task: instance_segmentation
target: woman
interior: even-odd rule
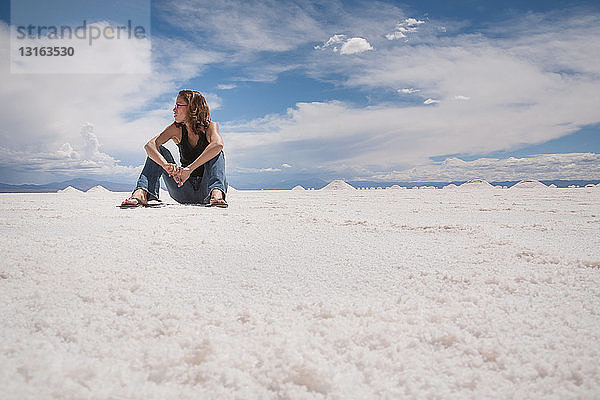
[[[225,161],[223,151],[223,140],[219,132],[218,124],[210,120],[209,108],[204,97],[198,91],[182,90],[178,95],[174,109],[174,122],[161,133],[149,141],[145,146],[148,157],[132,196],[121,203],[121,208],[147,206],[149,200],[158,200],[161,175],[171,197],[179,203],[194,204],[202,204],[224,208],[228,206],[225,200],[227,185],[225,174]],[[170,151],[161,145],[172,139],[179,147],[181,166],[176,164]]]

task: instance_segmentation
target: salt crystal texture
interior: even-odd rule
[[[295,191],[303,191],[306,189],[300,185],[298,185],[296,186],[292,189],[290,190]]]
[[[0,399],[245,399],[546,398],[593,399],[600,393],[600,206],[597,190],[565,189],[558,190],[490,191],[433,190],[307,191],[300,196],[292,191],[241,191],[232,193],[227,209],[177,204],[161,191],[164,208],[116,208],[130,193],[110,193],[92,198],[75,194],[0,194],[0,245],[3,250],[0,265]]]

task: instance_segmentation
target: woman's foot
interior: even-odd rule
[[[212,190],[211,195],[209,202],[209,203],[206,205],[210,207],[214,206],[222,208],[227,208],[228,206],[227,202],[224,200],[223,196],[223,192],[219,189],[216,188]]]
[[[136,189],[129,198],[123,201],[120,208],[133,208],[147,205],[147,193],[142,189]]]

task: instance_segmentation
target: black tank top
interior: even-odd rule
[[[196,160],[198,156],[202,153],[209,144],[205,133],[201,133],[198,141],[195,147],[192,146],[189,140],[186,126],[183,124],[181,125],[182,133],[181,141],[177,145],[179,149],[181,166],[186,167]],[[204,169],[204,165],[201,165],[192,172],[190,176],[195,177],[197,176],[202,177]]]

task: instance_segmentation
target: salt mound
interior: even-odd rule
[[[101,185],[97,185],[87,190],[86,193],[110,193],[110,191],[102,186]]]
[[[395,184],[388,188],[390,189],[397,190],[402,190],[407,188],[405,187],[403,187],[396,184]]]
[[[524,189],[547,188],[547,186],[541,182],[531,179],[525,179],[512,186],[511,189],[515,188],[519,189],[523,188]]]
[[[65,188],[57,191],[57,193],[83,193],[82,191],[75,188],[71,186],[69,186]]]
[[[355,190],[355,188],[342,180],[334,180],[320,190]]]
[[[494,188],[491,184],[484,180],[480,179],[475,179],[464,183],[459,186],[462,189],[492,189]]]
[[[594,188],[597,186],[593,184],[586,184],[585,187],[588,188]]]
[[[456,184],[450,183],[452,184],[449,184],[443,187],[443,189],[454,189],[458,187]]]
[[[552,184],[547,187],[551,188],[556,188],[558,187],[554,184]]]
[[[228,194],[230,192],[237,192],[238,190],[232,186],[228,185],[227,190]]]
[[[306,189],[300,185],[298,185],[296,186],[290,190],[294,191],[303,191]]]

